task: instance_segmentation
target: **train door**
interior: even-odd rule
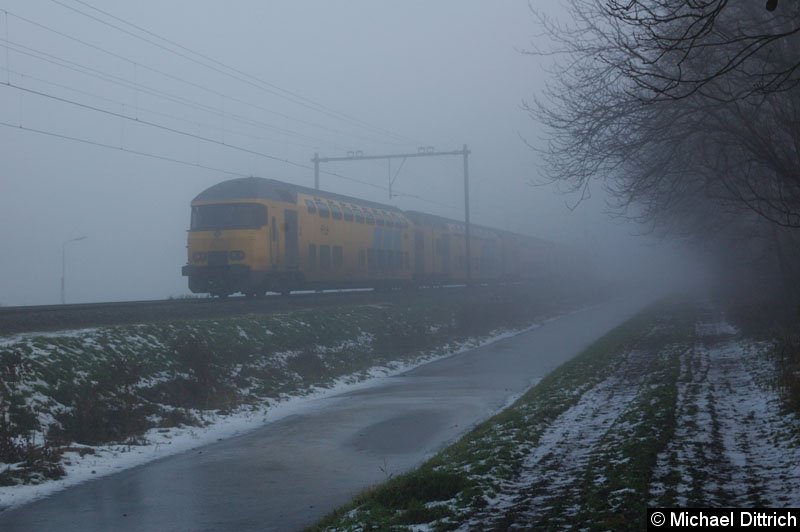
[[[298,218],[297,211],[288,209],[284,211],[284,229],[285,235],[284,239],[285,253],[285,266],[287,270],[297,270],[299,265],[298,225]]]
[[[270,264],[273,269],[277,269],[280,261],[279,254],[279,250],[280,248],[278,239],[279,235],[277,223],[275,216],[272,216],[270,221],[269,242]]]
[[[450,272],[450,239],[449,235],[444,234],[441,238],[442,271],[443,274],[449,276]]]
[[[416,229],[414,235],[414,274],[420,277],[425,274],[425,264],[424,241],[424,234],[422,230]]]

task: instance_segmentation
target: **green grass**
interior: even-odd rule
[[[381,306],[349,306],[305,310],[279,315],[250,315],[231,318],[166,322],[85,330],[70,334],[22,335],[0,346],[0,407],[10,414],[0,420],[0,483],[42,482],[42,474],[57,475],[61,448],[74,445],[138,444],[148,429],[203,422],[204,412],[227,412],[240,407],[260,408],[287,395],[304,394],[342,378],[361,380],[370,368],[408,362],[450,352],[461,342],[482,337],[497,329],[524,326],[544,316],[572,307],[578,302],[574,294],[549,290],[498,290],[488,297],[459,290],[431,291],[397,304]]]
[[[478,426],[458,441],[418,468],[364,493],[348,505],[335,511],[309,530],[406,530],[411,523],[426,523],[435,530],[449,530],[476,521],[489,528],[504,529],[520,517],[511,509],[505,515],[485,514],[486,501],[504,490],[504,484],[518,480],[528,449],[534,448],[547,428],[563,413],[579,402],[584,393],[626,365],[626,356],[633,348],[651,350],[657,353],[648,367],[636,397],[602,439],[602,453],[592,457],[583,477],[577,479],[573,489],[574,497],[558,501],[535,528],[550,529],[592,522],[591,529],[641,529],[652,469],[658,453],[668,442],[674,430],[674,408],[679,354],[693,334],[691,314],[673,304],[662,304],[643,313],[607,334],[582,353],[550,374],[518,400],[514,405]],[[429,492],[420,487],[436,484],[447,478],[449,489],[431,496],[420,496]],[[580,509],[576,515],[568,515],[567,510],[577,504]]]

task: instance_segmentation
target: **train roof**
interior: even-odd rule
[[[401,210],[396,207],[340,194],[333,193],[271,179],[256,177],[249,177],[229,180],[213,185],[196,196],[193,201],[198,202],[224,201],[254,199],[266,199],[297,204],[297,194],[302,193],[318,198],[322,198],[334,201],[351,203],[395,212],[401,214]]]
[[[425,225],[440,228],[447,229],[456,234],[465,234],[465,222],[461,220],[457,220],[421,212],[417,211],[404,211],[407,217],[416,224],[421,225]],[[495,238],[502,232],[493,228],[471,223],[471,236],[478,238]]]
[[[464,232],[464,222],[418,211],[405,211],[393,206],[344,195],[288,183],[272,179],[256,177],[248,177],[224,181],[208,188],[196,196],[193,201],[205,202],[259,199],[266,199],[297,204],[297,194],[302,193],[313,197],[391,211],[404,217],[416,224],[448,229],[454,232]],[[504,230],[471,224],[472,237],[481,238],[504,237],[524,241],[557,246],[553,243],[536,237],[519,234]]]

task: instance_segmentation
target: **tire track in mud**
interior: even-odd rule
[[[774,385],[776,372],[770,345],[742,336],[712,305],[681,304],[666,305],[629,326],[611,341],[600,342],[537,387],[443,459],[435,468],[468,479],[470,487],[449,500],[434,502],[450,515],[412,526],[412,530],[556,530],[572,528],[612,530],[641,530],[646,524],[647,507],[800,506],[800,416],[786,412]]]
[[[584,392],[578,402],[560,415],[548,426],[524,459],[518,475],[513,480],[502,482],[500,492],[488,500],[488,506],[459,530],[470,530],[476,527],[503,530],[527,530],[533,528],[553,528],[568,527],[574,523],[577,515],[584,511],[587,483],[604,482],[603,478],[587,479],[587,474],[601,457],[606,458],[609,432],[619,429],[630,406],[647,387],[652,377],[651,373],[654,359],[662,356],[664,342],[660,339],[668,326],[655,326],[617,362],[606,378]],[[590,473],[601,475],[597,470]]]
[[[676,411],[678,421],[674,438],[659,455],[650,492],[650,506],[763,506],[786,507],[800,504],[800,419],[782,412],[781,401],[774,389],[767,384],[775,366],[767,355],[768,346],[741,338],[736,330],[718,313],[709,310],[698,319],[694,348],[682,357]]]

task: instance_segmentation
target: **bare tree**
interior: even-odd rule
[[[800,36],[800,5],[796,2],[769,2],[767,11],[752,1],[709,0],[609,0],[598,5],[606,19],[612,20],[623,30],[616,33],[615,46],[627,52],[628,60],[620,66],[622,73],[640,89],[639,96],[648,99],[683,98],[697,93],[716,98],[720,87],[733,88],[726,96],[735,99],[747,98],[753,95],[793,89],[800,80],[800,56],[787,57],[782,51],[796,49]],[[691,66],[699,61],[708,67],[700,71]]]
[[[557,44],[557,51],[565,59],[555,66],[555,81],[542,97],[526,107],[533,117],[548,126],[551,136],[543,153],[549,176],[567,190],[585,196],[593,179],[601,179],[611,194],[618,214],[634,212],[638,220],[658,224],[681,203],[696,203],[697,197],[716,203],[732,215],[747,210],[781,226],[800,228],[800,95],[796,90],[752,91],[743,99],[739,81],[750,74],[730,70],[731,56],[739,57],[737,34],[748,43],[750,23],[743,26],[736,21],[753,14],[752,3],[733,8],[722,0],[699,2],[668,0],[630,2],[622,7],[616,1],[572,0],[570,4],[575,25],[567,28],[542,18],[542,23]],[[799,55],[792,49],[777,44],[766,53],[749,55],[747,68],[775,72],[776,65],[791,65],[796,69]],[[720,45],[705,47],[702,59],[696,54],[702,35],[697,27],[701,19],[713,25],[713,35],[728,35]],[[675,76],[665,74],[669,69],[659,58],[677,55]],[[675,41],[655,46],[665,39],[659,25],[664,18]],[[706,20],[690,13],[680,18],[681,6],[693,9],[705,8]],[[659,4],[661,10],[645,9],[643,4]],[[688,86],[691,93],[669,94]],[[787,77],[782,85],[770,85],[787,89]]]
[[[800,229],[800,71],[800,12],[797,3],[784,2],[772,13],[751,2],[719,0],[569,0],[571,22],[567,27],[542,16],[539,21],[554,41],[554,77],[543,95],[525,106],[533,118],[549,127],[549,143],[540,150],[549,178],[566,190],[586,198],[593,182],[599,180],[610,194],[612,211],[648,224],[652,231],[675,234],[697,241],[751,241],[779,262],[784,285],[791,286],[798,280],[780,242],[797,242],[797,236],[783,232],[776,238],[776,228]]]

